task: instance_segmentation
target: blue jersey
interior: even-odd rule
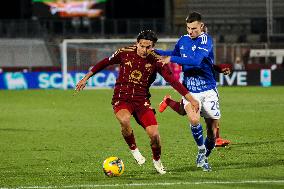
[[[214,72],[213,67],[214,62],[213,43],[212,37],[207,34],[203,33],[195,39],[191,39],[189,35],[185,35],[180,38],[176,44],[173,51],[167,51],[157,50],[158,54],[164,55],[171,56],[171,61],[178,64],[182,66],[182,69],[184,73],[183,83],[190,92],[197,93],[205,91],[212,89],[216,87],[216,81]]]

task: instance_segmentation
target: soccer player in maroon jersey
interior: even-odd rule
[[[153,48],[158,39],[156,34],[150,30],[140,31],[137,37],[136,45],[119,49],[110,57],[104,59],[95,65],[76,86],[76,90],[79,91],[85,87],[88,79],[95,74],[110,65],[117,64],[120,66],[119,73],[114,89],[112,103],[115,115],[121,126],[121,132],[130,149],[133,156],[139,165],[142,165],[145,161],[145,159],[137,148],[133,131],[130,125],[130,119],[132,115],[140,125],[144,128],[149,137],[153,156],[153,164],[158,173],[165,174],[166,172],[161,162],[161,148],[160,135],[158,130],[158,126],[154,111],[151,107],[149,89],[156,77],[156,73],[160,73],[164,78],[176,90],[190,102],[192,106],[197,112],[199,108],[198,102],[193,98],[189,92],[178,80],[174,79],[173,75],[169,67],[169,65],[158,61],[157,57],[158,55],[154,53]]]

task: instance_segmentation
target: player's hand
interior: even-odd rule
[[[228,75],[232,73],[231,72],[230,68],[222,68],[221,71],[224,75]]]
[[[170,56],[162,56],[158,57],[158,62],[160,62],[164,64],[166,64],[170,63]]]
[[[196,100],[192,98],[190,101],[191,104],[193,109],[196,111],[194,112],[198,112],[199,110],[199,102]]]
[[[192,97],[190,93],[189,93],[185,95],[186,100],[188,100],[189,101],[191,105],[193,110],[195,110],[195,112],[198,112],[199,110],[199,102],[195,99]]]
[[[79,92],[79,91],[83,90],[86,85],[87,81],[84,79],[82,79],[77,83],[76,88],[75,90]]]

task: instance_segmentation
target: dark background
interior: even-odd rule
[[[106,18],[164,18],[164,0],[154,0],[150,1],[140,0],[108,0],[106,4],[106,12],[105,14]],[[3,0],[1,2],[0,15],[0,19],[27,19],[32,18],[32,0]]]
[[[164,0],[146,0],[148,1],[142,0],[109,0],[106,5],[106,17],[109,18],[163,18],[164,16]]]

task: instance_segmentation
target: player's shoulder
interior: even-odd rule
[[[209,38],[212,38],[211,35],[207,34],[209,33],[202,32],[199,37],[203,37],[202,36],[204,37],[205,36]]]
[[[212,38],[209,34],[205,33],[202,33],[202,34],[198,36],[198,39],[201,44],[207,44],[212,43]]]
[[[134,45],[130,46],[128,46],[126,47],[120,48],[113,53],[109,58],[109,60],[110,60],[115,57],[120,57],[125,56],[125,53],[132,53],[136,52],[136,48],[138,48]]]
[[[134,45],[130,46],[124,47],[118,49],[115,53],[116,54],[128,52],[135,52],[137,47]]]
[[[180,36],[180,37],[177,42],[176,44],[183,45],[185,45],[192,42],[189,41],[193,41],[192,40],[188,34],[187,34]]]
[[[153,50],[153,52],[152,50],[149,54],[149,56],[155,59],[156,60],[158,60],[158,58],[160,55]]]
[[[154,51],[151,51],[147,57],[147,60],[149,60],[149,63],[154,65],[158,67],[163,67],[164,64],[159,61],[159,59],[160,55]]]
[[[190,36],[188,34],[184,34],[186,35],[183,35],[180,37],[178,41],[181,41],[190,39],[191,40]]]

